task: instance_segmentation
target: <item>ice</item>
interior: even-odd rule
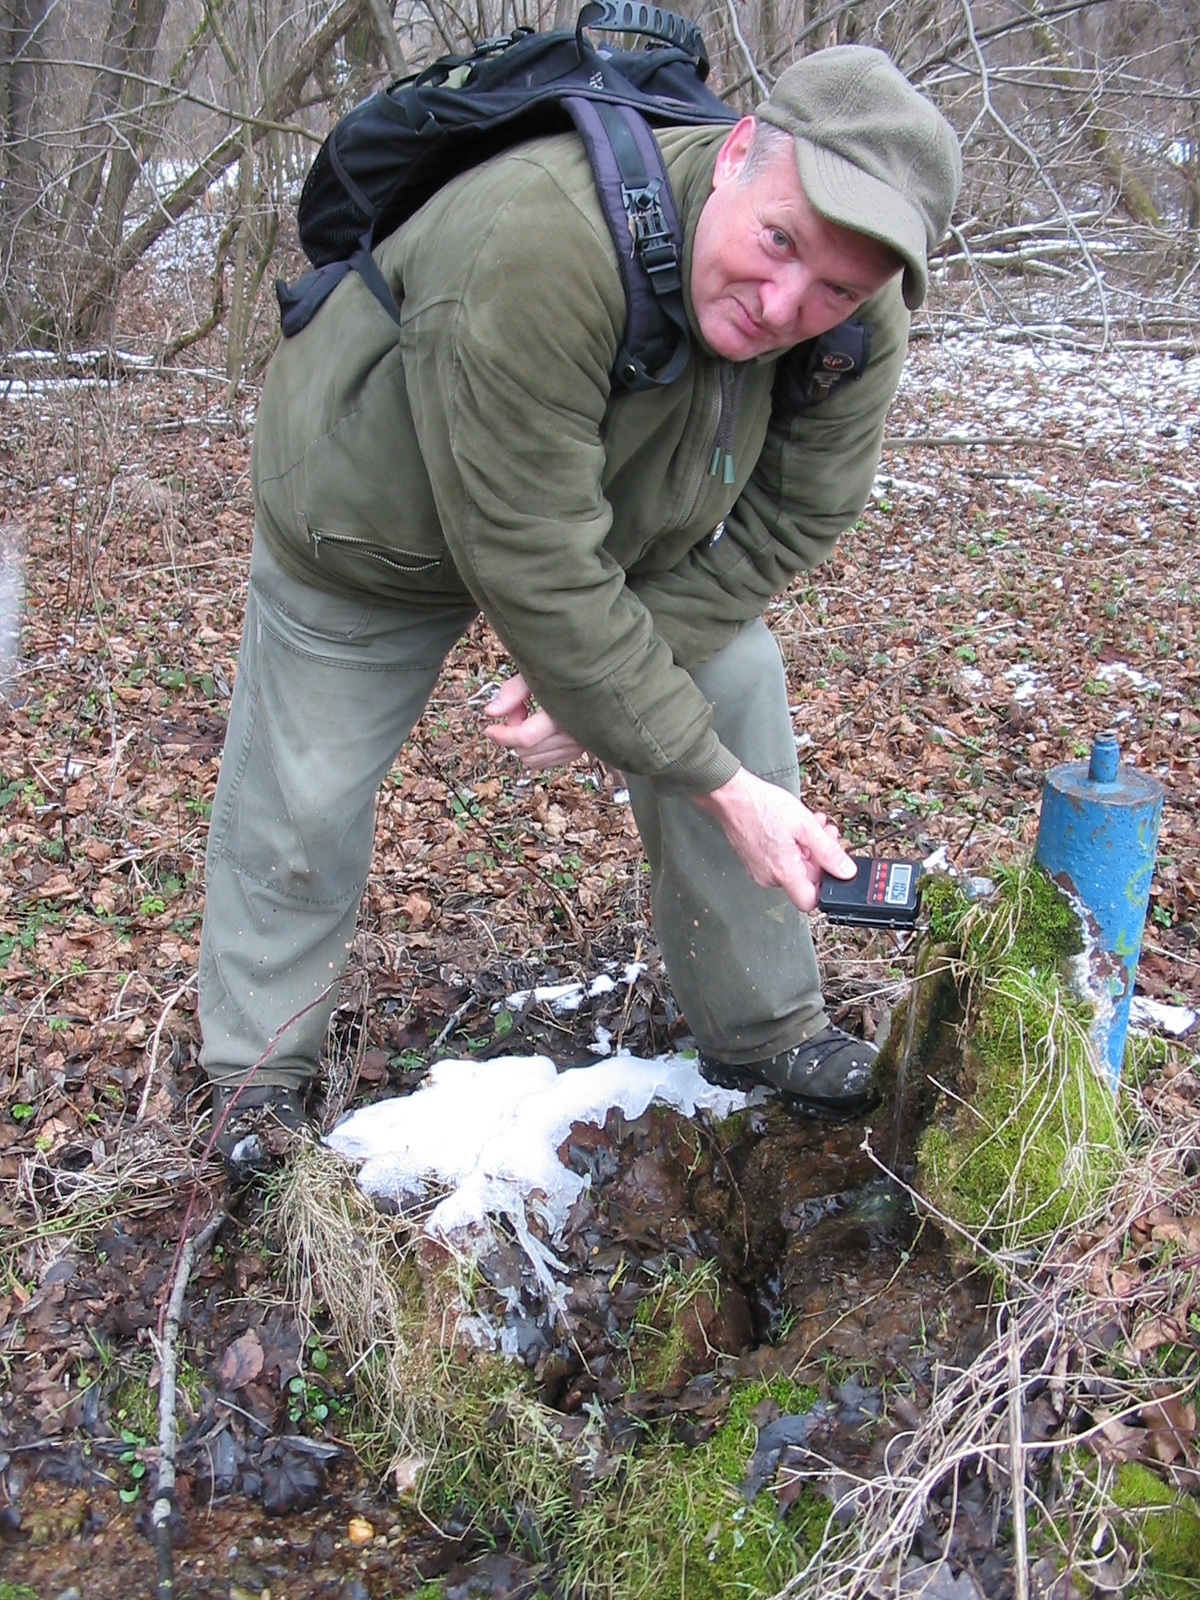
[[[531,990],[518,990],[506,996],[503,1005],[510,1010],[521,1010],[532,1004],[547,1004],[560,1015],[574,1013],[586,998],[596,998],[615,989],[618,981],[608,974],[600,974],[592,980],[586,989],[581,981],[573,981],[562,984],[539,986]],[[619,982],[629,986],[647,968],[644,962],[626,963]],[[494,1014],[502,1008],[498,1002],[491,1007]]]
[[[1129,1022],[1134,1028],[1169,1034],[1177,1037],[1187,1033],[1197,1022],[1197,1012],[1187,1007],[1167,1004],[1136,994],[1131,999]]]
[[[357,1182],[367,1194],[405,1204],[446,1190],[426,1219],[425,1232],[460,1244],[489,1227],[489,1217],[507,1216],[541,1274],[554,1264],[550,1253],[527,1233],[526,1204],[532,1199],[553,1240],[558,1237],[571,1206],[585,1186],[584,1180],[561,1163],[556,1152],[577,1121],[602,1126],[611,1108],[635,1120],[656,1100],[690,1116],[704,1108],[723,1118],[744,1105],[745,1095],[706,1083],[691,1057],[663,1056],[648,1060],[623,1052],[593,1065],[560,1072],[545,1056],[512,1056],[487,1061],[443,1060],[432,1067],[425,1083],[411,1095],[380,1101],[352,1113],[326,1137],[327,1146],[360,1165]]]

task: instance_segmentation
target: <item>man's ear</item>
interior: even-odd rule
[[[713,178],[713,187],[717,188],[726,183],[737,179],[747,159],[757,125],[756,119],[752,116],[745,116],[733,127],[718,153]]]

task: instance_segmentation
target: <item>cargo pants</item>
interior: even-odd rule
[[[443,659],[475,614],[471,606],[429,610],[366,602],[321,591],[288,575],[256,536],[236,682],[210,826],[199,975],[202,1064],[213,1082],[239,1081],[293,1017],[257,1075],[257,1082],[301,1087],[315,1075],[336,995],[331,987],[347,966],[372,852],[375,796],[437,681]],[[653,925],[677,1001],[702,1049],[717,1059],[743,1065],[791,1048],[826,1025],[817,967],[806,920],[781,893],[754,886],[718,824],[685,796],[665,792],[652,779],[629,776],[631,803],[651,868]],[[799,793],[799,778],[781,659],[768,629],[758,620],[692,676],[713,705],[717,734],[751,772]]]

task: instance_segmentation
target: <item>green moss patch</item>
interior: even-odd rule
[[[1121,1168],[1123,1139],[1113,1095],[1099,1070],[1090,1033],[1092,1009],[1070,988],[1068,962],[1082,947],[1081,931],[1071,905],[1036,866],[1002,871],[996,896],[984,905],[971,904],[945,879],[926,892],[936,937],[948,946],[964,1010],[957,1069],[942,1085],[943,1102],[918,1144],[918,1186],[943,1213],[995,1247],[1023,1249],[1086,1215],[1107,1192]]]
[[[1155,1473],[1139,1463],[1124,1463],[1117,1470],[1111,1492],[1115,1504],[1131,1514],[1120,1521],[1122,1537],[1140,1552],[1149,1572],[1155,1575],[1154,1592],[1165,1597],[1195,1595],[1200,1589],[1200,1507],[1192,1497],[1174,1494]]]

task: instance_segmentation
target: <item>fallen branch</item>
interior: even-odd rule
[[[156,1490],[151,1515],[157,1566],[155,1600],[170,1600],[174,1593],[173,1556],[170,1520],[174,1502],[175,1462],[178,1435],[176,1413],[177,1340],[185,1293],[195,1259],[214,1237],[227,1218],[225,1212],[217,1212],[196,1237],[185,1241],[170,1296],[162,1338],[155,1342],[160,1371],[159,1392],[159,1457]]]
[[[1083,447],[1063,440],[1029,435],[931,436],[906,435],[885,437],[883,441],[884,448],[926,447],[944,448],[1015,445],[1024,447],[1043,448],[1079,453]]]
[[[466,1016],[479,1003],[479,997],[473,989],[465,1001],[459,1005],[429,1047],[428,1056],[432,1057],[446,1041]]]

